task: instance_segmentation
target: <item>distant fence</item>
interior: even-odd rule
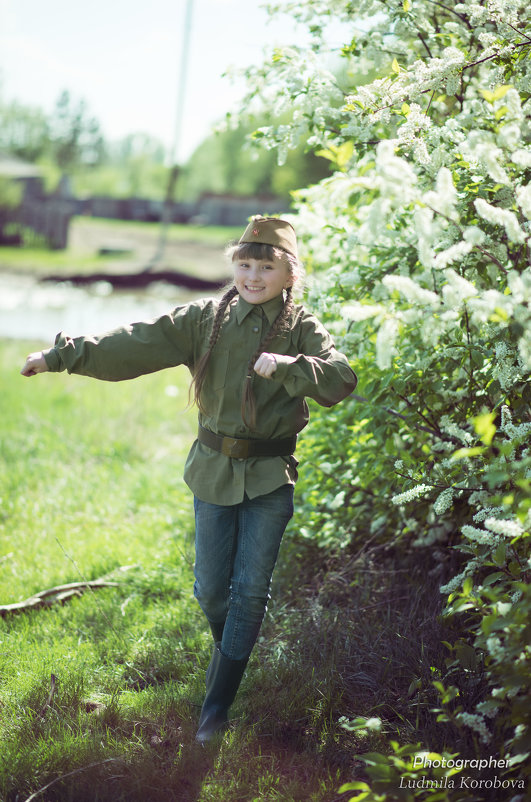
[[[60,190],[52,195],[44,195],[41,180],[25,182],[25,191],[21,205],[16,209],[0,209],[0,240],[6,241],[5,231],[8,224],[15,224],[36,235],[44,238],[52,249],[63,249],[67,247],[69,223],[72,217],[78,215],[125,220],[158,222],[163,217],[163,201],[136,197],[118,198],[95,196],[84,199],[75,198],[68,191]],[[193,202],[175,202],[171,204],[169,218],[172,223],[196,223],[204,225],[235,226],[245,226],[252,214],[276,215],[287,211],[288,205],[283,198],[267,196],[242,197],[225,194],[206,193]],[[20,232],[10,237],[22,237]]]
[[[18,180],[24,189],[22,201],[18,207],[0,208],[0,242],[7,244],[18,244],[32,235],[36,237],[44,238],[50,247],[56,249],[64,249],[67,245],[69,223],[75,212],[70,198],[63,196],[59,193],[52,195],[45,195],[41,178],[33,177]]]
[[[274,215],[287,211],[288,205],[284,199],[270,196],[248,196],[242,197],[225,194],[221,195],[206,193],[193,202],[174,202],[170,205],[169,218],[172,223],[186,223],[195,222],[207,225],[234,226],[245,226],[250,216],[254,214]],[[95,196],[85,199],[72,199],[76,214],[116,219],[144,221],[158,221],[162,218],[163,202],[139,197],[119,198]]]
[[[22,226],[30,229],[38,235],[44,237],[50,246],[55,249],[63,249],[67,247],[69,225],[73,212],[71,203],[60,198],[48,197],[43,199],[25,198],[21,205],[14,213],[15,220]]]

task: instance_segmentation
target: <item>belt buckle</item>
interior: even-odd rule
[[[244,459],[248,457],[249,447],[249,441],[245,440],[227,437],[223,437],[221,451],[225,456],[238,459]]]

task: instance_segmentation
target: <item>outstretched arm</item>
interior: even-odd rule
[[[46,372],[49,370],[42,351],[29,354],[23,367],[20,372],[23,376],[30,377],[40,373]]]

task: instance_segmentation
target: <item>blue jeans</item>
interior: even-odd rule
[[[249,499],[246,495],[241,503],[228,506],[210,504],[194,498],[196,530],[195,539],[196,552],[194,594],[209,622],[218,625],[225,623],[220,649],[223,654],[233,660],[241,660],[249,657],[257,637],[267,608],[272,575],[284,531],[293,513],[293,485],[285,484],[268,494]]]

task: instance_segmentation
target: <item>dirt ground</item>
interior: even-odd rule
[[[110,223],[104,220],[76,218],[70,224],[68,248],[77,255],[91,257],[96,255],[103,250],[109,254],[109,258],[101,261],[101,267],[108,266],[113,272],[136,272],[146,269],[151,263],[157,251],[160,238],[160,227],[146,225],[145,229],[118,221]],[[230,269],[225,260],[223,251],[230,239],[230,231],[227,231],[227,241],[209,242],[194,240],[192,231],[189,240],[180,240],[168,237],[161,257],[156,266],[157,269],[170,269],[208,279],[219,279],[230,275]]]

